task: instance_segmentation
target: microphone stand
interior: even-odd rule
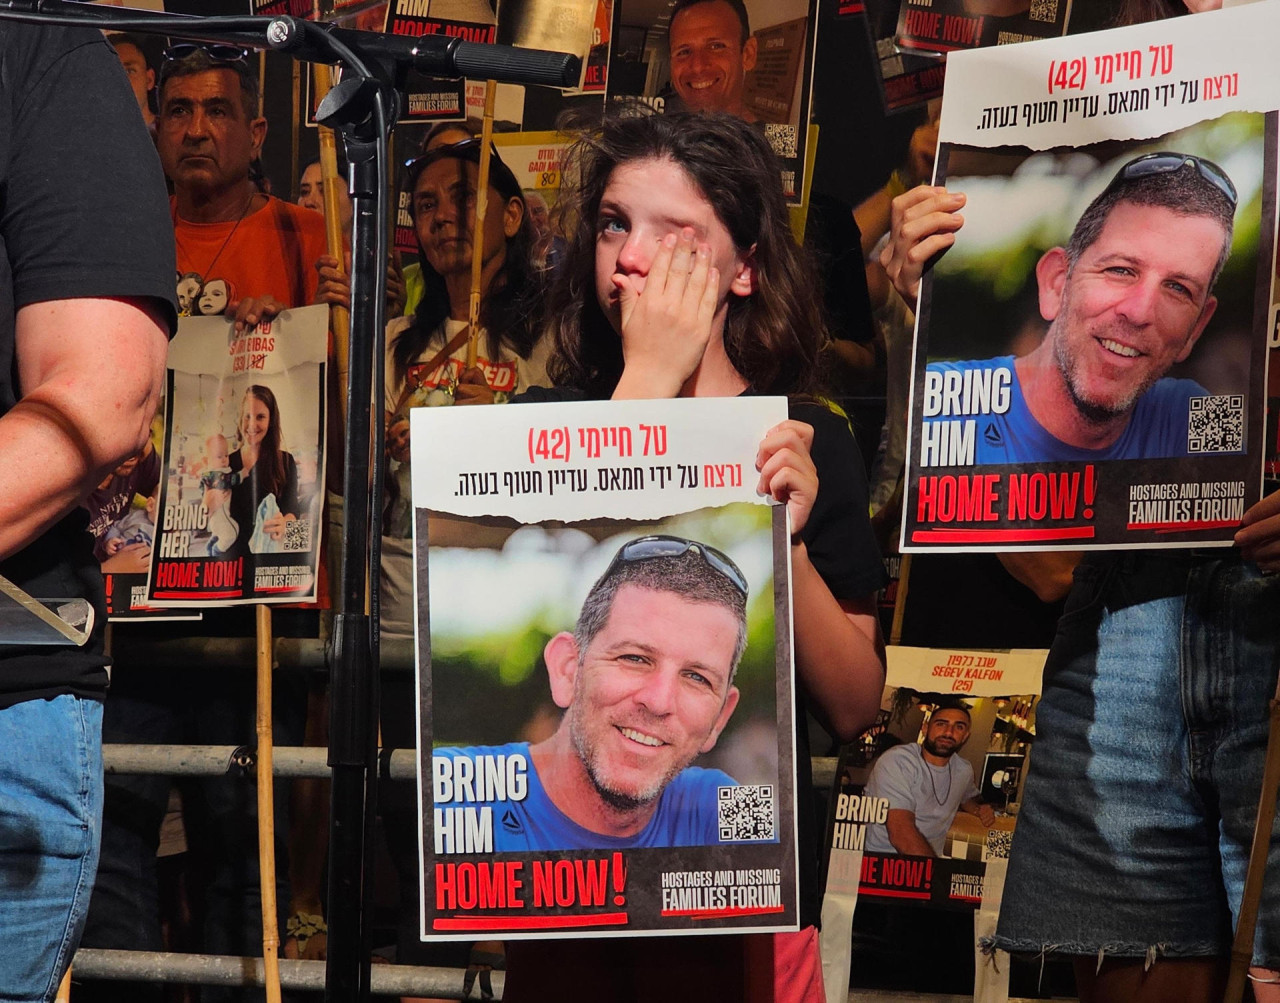
[[[206,17],[146,12],[58,0],[0,0],[0,20],[153,33],[283,51],[305,62],[342,63],[348,72],[322,101],[315,118],[344,135],[353,211],[351,298],[351,345],[344,460],[344,523],[330,662],[331,714],[328,760],[332,782],[327,913],[329,926],[325,997],[327,1003],[369,999],[369,931],[366,921],[372,881],[370,828],[376,810],[378,686],[377,591],[384,455],[382,421],[372,422],[373,388],[382,384],[389,192],[387,139],[402,102],[408,70],[450,78],[470,76],[515,83],[573,87],[580,73],[580,59],[574,55],[424,36],[412,38],[341,28],[288,17]],[[366,611],[366,589],[370,595],[372,617]]]

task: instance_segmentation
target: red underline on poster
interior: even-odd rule
[[[954,894],[949,897],[953,901],[963,901],[963,902],[979,904],[981,903],[981,897],[977,896],[961,895],[956,895]]]
[[[174,591],[158,591],[154,593],[154,599],[187,600],[215,599],[230,598],[243,598],[243,592],[239,588],[231,590],[190,592]]]
[[[1235,527],[1240,525],[1240,520],[1206,520],[1195,522],[1171,522],[1129,523],[1126,528],[1131,531],[1138,530],[1161,532],[1193,531]]]
[[[902,40],[898,42],[898,47],[909,52],[945,52],[966,50],[974,46],[949,45],[933,42],[927,47],[914,44],[914,40]]]
[[[952,529],[924,530],[912,531],[912,542],[955,543],[1005,542],[1022,542],[1094,538],[1096,527],[1090,526],[1032,529],[1002,529],[980,530]]]
[[[861,888],[859,895],[925,900],[933,898],[930,891],[912,891],[889,889]]]
[[[665,917],[686,917],[696,919],[714,919],[780,913],[784,911],[784,906],[774,907],[745,907],[717,910],[662,910],[661,915]]]
[[[433,928],[440,930],[514,930],[572,928],[600,926],[627,925],[629,915],[624,912],[615,913],[571,916],[511,916],[456,918],[440,918],[433,920]]]

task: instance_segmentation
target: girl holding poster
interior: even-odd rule
[[[570,945],[561,959],[554,943],[508,944],[507,1000],[558,998],[565,968],[590,965],[590,978],[604,996],[651,998],[678,988],[677,997],[823,1000],[817,946],[817,840],[813,828],[805,702],[840,740],[849,740],[875,717],[884,676],[874,596],[884,576],[869,524],[863,466],[846,420],[809,398],[825,333],[814,276],[792,238],[773,151],[757,129],[730,114],[638,116],[610,121],[575,146],[568,175],[580,177],[570,217],[577,220],[551,306],[557,350],[549,369],[559,391],[531,391],[524,399],[643,399],[771,394],[792,396],[792,419],[774,428],[760,445],[758,490],[788,505],[793,542],[791,555],[799,745],[800,933],[758,937],[664,939],[662,969],[652,966],[652,946],[622,939]],[[747,977],[739,992],[732,979],[767,967],[772,976]]]

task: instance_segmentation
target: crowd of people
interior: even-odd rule
[[[552,401],[786,395],[791,415],[760,442],[758,490],[788,507],[795,664],[800,923],[798,934],[664,938],[660,966],[645,938],[439,945],[420,944],[417,799],[411,784],[384,781],[378,797],[398,890],[397,960],[430,964],[506,964],[508,1001],[562,999],[568,970],[603,999],[824,1000],[817,932],[821,857],[809,757],[811,719],[838,743],[853,741],[877,716],[885,678],[877,596],[886,580],[875,524],[901,495],[903,348],[925,264],[958,239],[963,195],[927,185],[936,107],[888,185],[827,230],[821,259],[794,241],[775,154],[744,100],[744,81],[759,55],[742,0],[676,0],[670,22],[671,85],[685,111],[608,117],[576,137],[555,205],[528,191],[492,148],[482,228],[475,224],[482,145],[475,122],[431,129],[402,175],[419,252],[415,266],[390,260],[383,399],[387,449],[380,590],[383,637],[413,637],[415,610],[407,423],[412,408]],[[49,29],[5,26],[0,39],[31,71],[0,82],[0,111],[16,122],[3,177],[31,180],[30,160],[59,162],[59,131],[78,121],[127,172],[93,226],[58,217],[60,241],[80,254],[54,285],[31,279],[50,255],[29,233],[40,212],[4,194],[12,308],[0,331],[17,379],[0,373],[0,572],[28,590],[101,597],[94,571],[145,570],[161,463],[150,433],[167,333],[181,316],[224,314],[241,333],[293,306],[350,304],[349,259],[328,253],[319,162],[305,165],[294,204],[264,191],[259,164],[265,135],[256,62],[234,45],[178,43],[152,68],[138,39]],[[1276,670],[1280,492],[1250,508],[1230,555],[1173,551],[1141,556],[1016,555],[992,569],[1029,609],[1071,595],[1053,647],[995,949],[1074,958],[1081,1000],[1203,1000],[1218,992],[1240,899]],[[0,996],[51,1000],[75,946],[159,950],[173,945],[161,901],[196,914],[189,947],[205,954],[257,955],[261,945],[256,794],[237,776],[180,785],[188,864],[182,895],[156,856],[174,805],[169,777],[100,775],[100,743],[252,744],[255,682],[244,670],[192,675],[190,666],[128,658],[130,640],[187,634],[174,626],[117,624],[109,690],[102,649],[0,652],[0,744],[66,750],[42,771],[0,755],[0,844],[26,854],[0,873],[41,871],[39,918],[29,918],[20,962],[0,951]],[[712,748],[738,702],[732,679],[745,639],[746,582],[728,557],[696,541],[654,536],[622,548],[592,589],[577,623],[545,646],[550,697],[563,714],[540,738],[501,750],[525,758],[541,811],[506,849],[682,844],[705,824],[670,807],[722,775],[690,765]],[[1157,401],[1194,392],[1166,376],[1209,324],[1237,201],[1230,179],[1205,159],[1176,155],[1168,162],[1130,161],[1086,212],[1068,246],[1047,251],[1036,270],[1047,334],[1030,353],[938,367],[1006,371],[1018,402],[996,451],[978,461],[1156,455],[1132,442],[1164,429]],[[896,750],[871,782],[894,806],[868,848],[933,856],[957,810],[991,821],[960,750],[972,724],[967,704],[937,705],[921,743]],[[256,383],[238,400],[235,433],[210,437],[206,504],[231,520],[221,550],[242,553],[266,495],[278,502],[261,531],[277,537],[298,513],[298,472],[272,390]],[[279,926],[293,955],[323,956],[322,805],[277,787],[278,872]],[[716,612],[647,645],[657,674],[699,661],[699,689],[625,688],[600,650],[627,625],[682,624],[691,605]],[[617,766],[604,735],[605,705],[640,708],[629,721],[671,720],[669,761],[658,779]],[[883,443],[860,441],[833,397],[832,375],[885,371],[890,401]],[[1149,366],[1120,389],[1108,362],[1088,355],[1098,324],[1153,329]],[[1258,1001],[1280,1000],[1280,894],[1265,895],[1252,971]],[[301,746],[318,707],[305,679],[280,676],[274,696],[275,742]],[[414,745],[412,680],[384,672],[381,729],[385,748]],[[91,415],[67,393],[105,353],[118,366]],[[161,1000],[159,984],[86,982],[75,991],[87,999]],[[35,449],[67,469],[41,485],[7,472]],[[1071,800],[1062,796],[1098,757],[1110,757],[1106,790]],[[1211,7],[1130,0],[1117,24]],[[59,805],[66,818],[38,818],[11,807],[10,788]],[[210,611],[200,633],[251,634],[241,611]],[[277,633],[315,636],[315,609],[277,615]],[[0,930],[34,900],[0,886]],[[1160,737],[1139,770],[1124,737],[1146,729]],[[32,117],[22,81],[36,80],[52,133]],[[479,330],[471,330],[472,258],[481,256]],[[208,986],[200,999],[251,999],[247,991]],[[83,74],[95,82],[94,109],[79,108]],[[1112,326],[1110,354],[1139,354]],[[463,539],[468,524],[441,522],[442,539]],[[350,233],[351,204],[340,194],[341,228]],[[65,846],[34,835],[77,830]],[[78,174],[40,182],[73,191]]]

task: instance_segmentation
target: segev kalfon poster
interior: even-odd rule
[[[424,939],[594,936],[796,929],[797,908],[789,555],[785,510],[756,495],[755,455],[760,438],[787,413],[779,397],[733,400],[574,403],[414,410],[412,417]]]

